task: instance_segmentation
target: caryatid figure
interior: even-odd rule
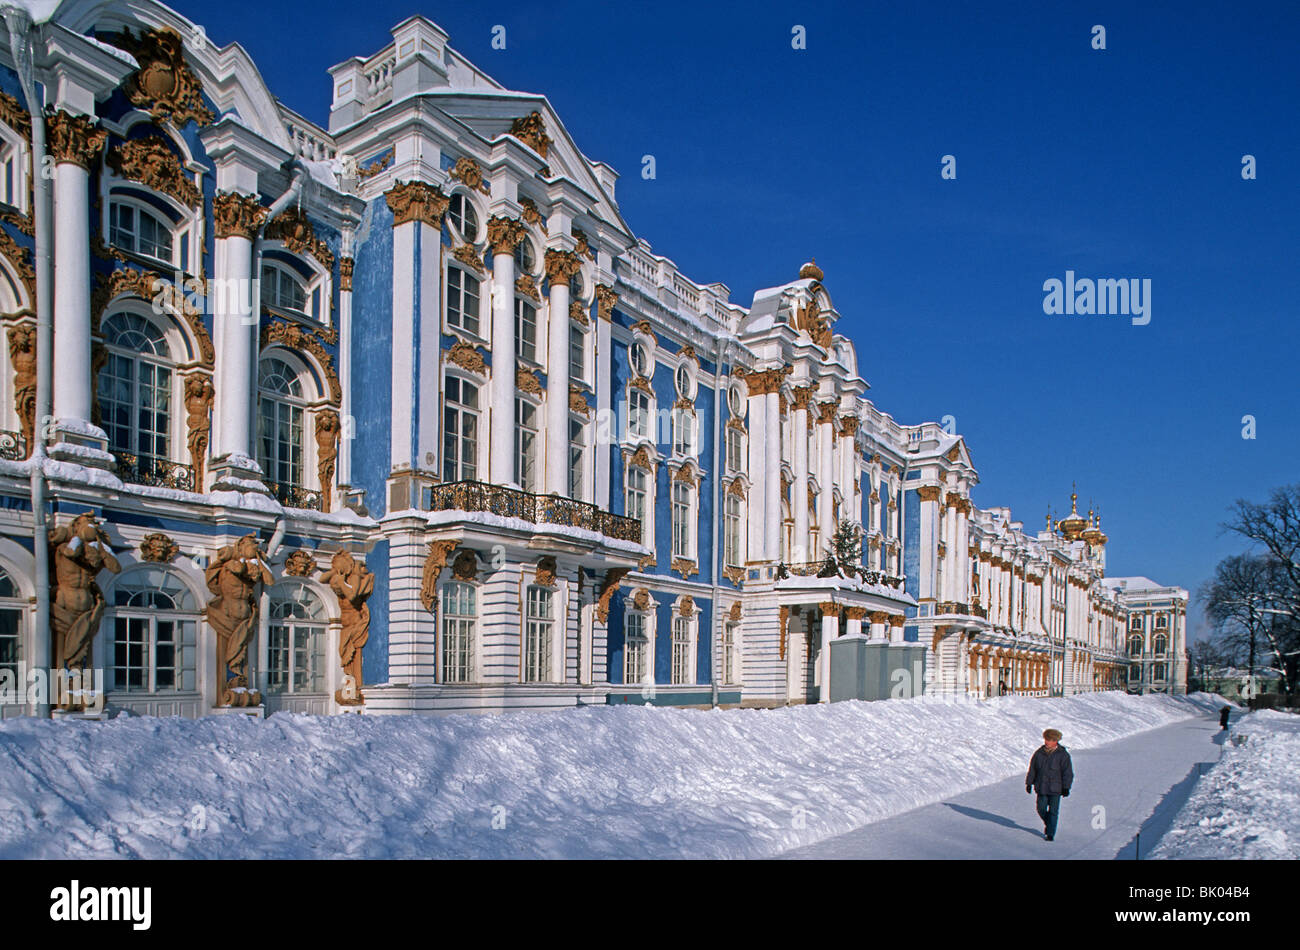
[[[361,689],[362,677],[362,650],[368,639],[370,612],[365,602],[374,590],[374,574],[347,552],[341,551],[333,555],[331,569],[323,574],[322,578],[336,594],[340,602],[342,628],[339,645],[340,661],[346,677],[345,687],[336,692],[336,699],[340,705],[359,705],[365,703]]]
[[[50,609],[50,621],[54,636],[56,669],[81,673],[89,659],[106,601],[94,578],[103,569],[118,574],[122,567],[113,555],[108,538],[93,516],[87,513],[75,518],[70,525],[48,531],[52,559],[54,588]]]
[[[220,548],[216,562],[206,569],[205,578],[209,590],[215,595],[205,610],[205,616],[217,634],[217,689],[218,705],[227,706],[259,705],[260,693],[247,687],[248,647],[258,627],[259,585],[271,584],[273,580],[255,536],[249,533],[233,545]]]

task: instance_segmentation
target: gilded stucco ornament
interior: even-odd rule
[[[132,104],[150,113],[155,119],[168,121],[178,128],[192,120],[201,126],[210,125],[215,116],[203,104],[201,83],[184,59],[184,43],[179,33],[171,28],[144,31],[136,38],[127,27],[113,40],[115,45],[131,54],[139,65],[139,69],[123,86]]]
[[[88,171],[96,165],[101,151],[107,139],[107,132],[96,127],[95,119],[56,110],[47,117],[47,126],[49,138],[49,151],[57,164],[69,163],[74,164]]]
[[[204,571],[207,588],[214,595],[205,609],[205,618],[217,634],[217,705],[242,707],[260,705],[260,693],[248,685],[248,649],[258,627],[259,597],[262,587],[274,582],[265,562],[265,555],[253,534],[247,534],[233,545],[221,547],[215,562]]]
[[[321,507],[322,513],[330,513],[332,505],[332,491],[341,432],[341,421],[338,413],[332,409],[322,409],[315,414],[315,437],[317,445],[317,455],[318,483],[320,487]]]
[[[538,153],[543,159],[547,158],[552,139],[546,133],[543,119],[538,111],[534,111],[512,122],[509,133]]]
[[[141,560],[150,562],[167,563],[173,560],[180,552],[180,546],[169,536],[160,532],[153,532],[143,537],[139,545],[139,551]]]
[[[449,172],[451,178],[460,182],[470,189],[476,190],[485,195],[490,195],[490,187],[484,178],[481,166],[475,159],[467,156],[459,158]]]
[[[192,373],[184,378],[184,400],[186,408],[187,443],[195,478],[195,490],[202,490],[205,462],[209,445],[211,423],[209,414],[214,401],[215,392],[210,376],[203,373]]]
[[[438,187],[421,181],[397,182],[393,187],[384,193],[387,205],[394,214],[393,226],[395,227],[414,221],[418,221],[440,230],[442,226],[442,219],[448,207],[449,199]]]
[[[363,649],[368,640],[370,613],[366,602],[373,592],[375,577],[363,563],[344,550],[333,554],[330,568],[321,578],[337,596],[339,602],[341,627],[339,642],[339,656],[344,675],[344,684],[335,694],[336,701],[341,705],[351,706],[364,704],[364,697],[361,688],[363,680],[362,659]]]
[[[214,195],[213,205],[214,234],[217,239],[237,237],[254,240],[268,211],[255,197],[232,192],[219,192]]]
[[[91,514],[80,514],[69,525],[48,530],[52,566],[50,612],[50,628],[53,633],[55,650],[54,663],[56,669],[82,671],[91,657],[93,644],[107,602],[95,579],[102,569],[117,575],[121,568],[113,553],[108,536]],[[69,706],[80,706],[82,702],[76,701]]]
[[[149,136],[144,138],[128,140],[108,151],[106,163],[119,177],[140,183],[156,191],[169,195],[189,207],[199,207],[203,198],[198,188],[186,173],[179,159],[161,136]]]
[[[483,353],[469,343],[462,341],[458,341],[449,349],[444,351],[444,358],[447,362],[480,376],[486,375],[486,365]]]
[[[8,343],[11,363],[14,371],[13,383],[14,405],[25,446],[24,458],[29,457],[34,445],[36,394],[36,328],[30,324],[23,323],[10,326],[8,330]]]

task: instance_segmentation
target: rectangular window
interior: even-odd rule
[[[672,626],[671,679],[672,684],[690,684],[694,679],[691,669],[691,619],[674,615]]]
[[[529,586],[527,590],[527,599],[524,647],[524,682],[549,682],[552,677],[551,653],[553,620],[552,615],[553,591],[537,586]]]
[[[743,453],[743,434],[737,429],[728,427],[726,439],[726,466],[729,471],[739,472],[744,470]]]
[[[525,492],[536,492],[538,487],[537,456],[538,429],[537,422],[537,408],[531,403],[522,399],[516,399],[517,426],[516,431],[516,480]]]
[[[453,582],[443,585],[441,603],[443,615],[440,681],[444,683],[467,683],[472,681],[474,676],[474,629],[476,616],[475,589],[471,584]]]
[[[727,621],[723,626],[721,648],[722,682],[728,684],[739,683],[736,648],[736,641],[739,624],[733,621]]]
[[[584,484],[585,454],[585,427],[581,421],[570,418],[569,431],[569,495],[573,500],[583,500]]]
[[[636,467],[628,467],[627,474],[625,512],[626,516],[640,521],[642,528],[642,543],[648,544],[649,530],[647,512],[649,474],[643,469]]]
[[[476,336],[480,334],[480,284],[479,280],[461,268],[449,267],[448,272],[447,305],[447,321],[449,325],[463,330]]]
[[[21,658],[20,622],[21,618],[21,611],[3,608],[0,612],[0,672],[9,672],[14,678],[13,682],[17,688],[18,664]]]
[[[653,421],[650,396],[642,390],[633,387],[629,392],[627,430],[629,438],[651,438],[651,428]]]
[[[693,556],[692,551],[690,526],[691,514],[691,489],[681,482],[673,482],[671,499],[672,557],[690,558]]]
[[[673,412],[674,453],[679,456],[693,456],[696,451],[695,428],[695,416],[687,410],[680,409]]]
[[[458,377],[448,375],[445,382],[443,482],[451,482],[477,479],[477,428],[479,401],[478,387]]]
[[[533,363],[537,363],[537,332],[536,309],[532,305],[521,298],[516,297],[515,302],[517,353],[518,358]]]
[[[629,611],[625,616],[624,684],[639,684],[648,681],[647,672],[648,640],[645,630],[645,614]]]
[[[576,325],[571,325],[570,330],[569,363],[569,372],[571,380],[578,382],[586,382],[585,364],[586,334],[584,330]]]
[[[724,552],[724,564],[729,567],[737,567],[742,566],[741,544],[742,508],[742,500],[734,495],[728,494],[725,499]]]

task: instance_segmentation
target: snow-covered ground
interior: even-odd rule
[[[1218,698],[1099,693],[1052,700],[1008,697],[985,702],[949,703],[926,698],[757,710],[698,711],[645,707],[604,707],[499,716],[395,717],[274,715],[264,722],[237,716],[185,719],[119,718],[102,724],[12,720],[0,724],[0,858],[101,857],[768,857],[1023,772],[1046,727],[1060,728],[1072,752],[1214,711]]]
[[[1150,857],[1155,858],[1204,859],[1244,858],[1249,859],[1300,859],[1300,737],[1300,716],[1268,710],[1251,713],[1232,725],[1230,739],[1218,764],[1206,773]]]

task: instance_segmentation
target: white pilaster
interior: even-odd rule
[[[545,491],[563,496],[569,496],[568,456],[569,452],[569,398],[570,292],[569,279],[576,270],[578,262],[574,254],[547,250],[546,264],[549,281],[549,297],[547,327],[548,347],[547,382],[546,390]]]
[[[511,221],[501,225],[502,229],[500,240],[493,240],[492,289],[492,357],[490,425],[490,481],[494,484],[517,483],[515,470],[516,350],[514,309],[515,303],[515,270],[514,249],[523,233],[517,222]]]
[[[809,551],[808,484],[808,390],[796,391],[794,410],[793,458],[794,472],[794,497],[792,501],[794,528],[794,534],[790,558],[793,563],[807,562],[813,558]]]
[[[822,489],[818,513],[819,523],[819,539],[823,550],[813,553],[812,559],[818,559],[829,550],[835,532],[834,495],[836,475],[833,459],[835,432],[834,421],[835,417],[833,409],[827,416],[823,411],[818,424],[820,457],[819,462],[819,479]]]
[[[780,464],[783,455],[780,443],[781,431],[780,421],[779,392],[774,388],[762,397],[766,434],[765,455],[762,461],[765,483],[763,487],[765,498],[763,558],[770,561],[778,561],[780,557],[780,540],[782,528]],[[755,423],[751,429],[757,429],[763,424],[758,421],[760,417],[754,417]]]

